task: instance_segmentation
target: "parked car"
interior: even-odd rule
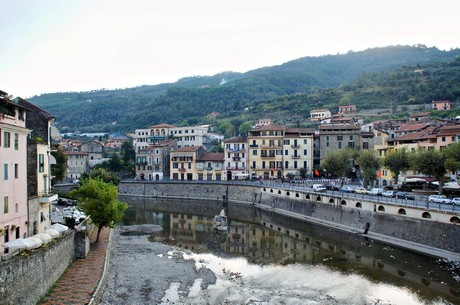
[[[348,193],[353,193],[354,191],[354,189],[348,186],[343,186],[340,190],[340,191]]]
[[[382,195],[384,191],[384,189],[382,188],[373,188],[369,191],[369,195],[378,196],[382,196]]]
[[[428,197],[428,201],[431,203],[439,203],[448,204],[452,204],[452,200],[448,199],[446,196],[442,195],[431,195]]]
[[[386,197],[391,198],[396,197],[396,192],[391,190],[386,190],[388,191],[384,191],[382,194],[383,197]]]
[[[340,190],[339,186],[338,186],[335,184],[329,184],[325,186],[327,187],[326,188],[327,190],[338,191]]]
[[[313,184],[313,186],[312,187],[314,191],[318,192],[322,192],[326,191],[326,187],[322,184]]]
[[[369,192],[368,190],[363,187],[359,187],[355,189],[354,192],[360,194],[368,194]]]
[[[415,196],[406,192],[397,192],[396,194],[396,198],[403,199],[411,200],[415,200]]]
[[[72,206],[76,206],[78,203],[77,201],[72,199],[63,198],[59,197],[61,198],[58,198],[57,204],[60,205]]]
[[[452,204],[460,206],[460,197],[456,197],[452,199]]]

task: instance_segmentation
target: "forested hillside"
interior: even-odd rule
[[[219,113],[219,120],[230,122],[238,129],[238,124],[265,116],[301,121],[308,116],[311,109],[322,107],[328,107],[334,110],[341,104],[355,103],[362,109],[382,108],[389,107],[394,103],[412,105],[427,103],[434,99],[448,99],[455,101],[460,96],[460,50],[444,51],[422,46],[395,46],[345,54],[301,58],[278,66],[262,68],[244,73],[224,72],[213,76],[187,77],[174,83],[115,90],[100,90],[96,91],[46,94],[28,99],[57,116],[56,126],[63,132],[74,131],[89,132],[102,131],[107,132],[116,131],[129,132],[158,123],[180,124],[196,124],[209,122],[208,114],[214,111]],[[423,69],[423,75],[414,73],[414,69]]]

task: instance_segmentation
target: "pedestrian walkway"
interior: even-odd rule
[[[67,269],[57,282],[50,293],[41,304],[44,305],[75,305],[88,304],[93,297],[103,273],[106,255],[106,251],[109,243],[110,232],[110,228],[104,228],[100,234],[99,242],[95,243],[97,233],[96,229],[90,236],[90,249],[87,258],[74,261]]]

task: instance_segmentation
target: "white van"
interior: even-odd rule
[[[322,192],[326,191],[326,187],[322,184],[313,184],[313,186],[312,187],[314,191],[318,192]]]
[[[369,192],[368,194],[370,195],[377,196],[382,196],[382,195],[384,191],[384,189],[382,188],[372,188]]]

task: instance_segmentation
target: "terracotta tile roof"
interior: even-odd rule
[[[178,148],[172,151],[173,152],[193,152],[197,151],[202,147],[200,146],[188,146],[184,147]]]
[[[160,124],[159,124],[148,127],[150,128],[175,128],[175,126],[164,123]]]
[[[223,142],[226,143],[245,143],[247,142],[247,138],[241,137],[231,137],[233,138],[224,139]]]
[[[420,123],[416,124],[406,124],[401,126],[400,129],[396,130],[395,129],[395,133],[408,132],[412,132],[419,131],[423,129],[427,128],[432,125],[425,123]]]
[[[225,158],[225,154],[223,153],[204,153],[196,160],[199,161],[216,161],[223,162]]]
[[[312,128],[287,128],[285,132],[286,135],[295,134],[314,134],[315,130]]]
[[[360,129],[360,126],[356,125],[338,124],[323,124],[325,125],[320,125],[319,129],[322,130],[340,130],[349,129],[353,129],[355,130]]]
[[[259,126],[251,130],[252,131],[284,131],[286,127],[283,125],[261,125],[263,126]]]

